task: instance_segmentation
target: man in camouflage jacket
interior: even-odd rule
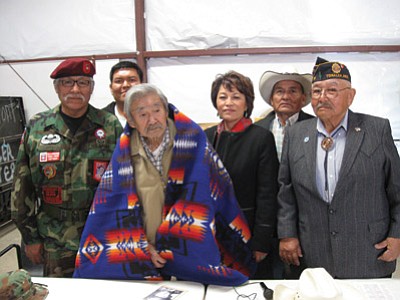
[[[101,177],[107,166],[122,128],[115,116],[95,108],[88,103],[93,92],[95,68],[90,61],[78,58],[64,60],[49,76],[54,79],[54,88],[59,97],[61,104],[48,111],[37,114],[31,119],[24,132],[18,154],[11,200],[12,217],[21,233],[25,246],[26,256],[35,264],[44,263],[44,276],[57,277],[71,277],[74,270],[75,258],[80,238],[93,197]]]

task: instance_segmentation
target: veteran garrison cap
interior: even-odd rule
[[[69,58],[60,63],[56,68],[51,74],[50,77],[54,79],[71,76],[83,76],[92,77],[96,73],[94,65],[90,61],[86,59],[80,58]]]
[[[330,62],[322,58],[318,57],[317,58],[315,65],[313,69],[312,80],[313,83],[319,81],[331,79],[342,79],[351,82],[351,78],[350,73],[347,67],[343,64],[339,62]]]

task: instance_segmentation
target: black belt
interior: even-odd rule
[[[90,209],[67,209],[45,204],[44,206],[43,204],[43,211],[48,215],[53,218],[57,219],[61,221],[67,221],[82,222],[86,221],[89,210]]]

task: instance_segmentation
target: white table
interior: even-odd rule
[[[400,300],[400,279],[366,279],[362,280],[342,280],[352,285],[364,293],[366,297],[366,300]],[[227,300],[231,299],[233,300],[237,299],[238,295],[235,290],[240,294],[247,295],[249,296],[254,293],[258,293],[255,298],[251,297],[250,298],[256,300],[265,300],[263,296],[263,291],[259,283],[262,280],[252,280],[246,284],[236,288],[211,285],[207,288],[205,300]],[[297,280],[263,280],[267,287],[274,290],[275,286],[279,284],[283,284],[289,287],[296,288],[297,286]],[[250,299],[242,297],[241,299]]]
[[[88,279],[66,278],[56,278],[34,277],[31,279],[35,283],[39,283],[47,285],[49,292],[46,300],[67,300],[93,299],[98,300],[105,299],[116,300],[127,299],[132,300],[144,298],[162,286],[166,286],[175,289],[185,291],[177,298],[180,300],[203,300],[205,295],[205,286],[199,283],[184,281],[163,281],[159,282],[137,281],[124,281],[104,280]]]

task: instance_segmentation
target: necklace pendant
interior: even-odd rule
[[[322,149],[326,151],[329,151],[332,146],[334,142],[332,138],[333,137],[326,137],[322,140],[321,145]]]

